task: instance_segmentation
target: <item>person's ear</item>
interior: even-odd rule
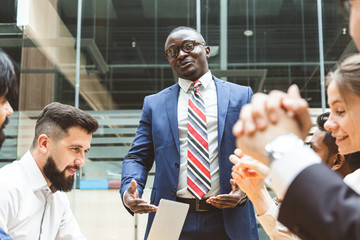
[[[343,154],[339,153],[337,153],[334,159],[334,162],[332,168],[331,166],[331,170],[336,171],[342,167],[345,162],[345,156]]]
[[[206,56],[206,58],[210,58],[210,47],[209,46],[205,46]]]
[[[46,134],[41,134],[38,138],[38,150],[43,153],[47,153],[48,150],[49,138]]]

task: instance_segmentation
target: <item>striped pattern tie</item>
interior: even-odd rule
[[[197,199],[201,199],[211,188],[210,172],[209,153],[207,131],[207,127],[204,102],[202,96],[198,90],[198,89],[201,84],[200,80],[193,83],[194,87],[189,98],[188,107],[188,150],[187,155],[188,159],[187,170],[187,188]]]

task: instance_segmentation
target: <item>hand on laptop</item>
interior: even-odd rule
[[[231,178],[230,183],[232,187],[232,191],[228,194],[222,194],[214,197],[210,197],[206,202],[216,207],[221,209],[224,208],[232,208],[236,206],[238,204],[242,202],[246,197],[246,196],[240,189],[235,182],[236,181],[232,179]]]
[[[136,181],[134,179],[131,181],[131,185],[124,194],[124,202],[125,204],[129,209],[135,213],[141,213],[139,214],[153,212],[157,210],[157,206],[150,204],[149,204],[144,200],[139,198]]]

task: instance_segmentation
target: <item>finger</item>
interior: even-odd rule
[[[239,163],[244,160],[251,161],[256,161],[253,158],[247,155],[243,155],[243,157],[241,159],[236,156],[232,154],[232,155],[229,156],[230,161],[234,164],[233,169],[232,167],[232,171],[237,172],[241,172],[241,165],[240,167]]]
[[[238,186],[242,184],[240,184],[241,182],[244,178],[242,177],[243,176],[235,172],[232,172],[231,175],[235,181],[236,181]]]
[[[254,120],[255,126],[256,124],[256,129],[261,130],[265,129],[267,126],[268,125],[267,108],[268,95],[262,93],[258,93],[254,95],[251,101],[252,109],[252,115]]]
[[[235,155],[233,154],[229,156],[229,160],[235,165],[241,160]]]
[[[241,110],[240,117],[241,120],[243,125],[243,133],[247,135],[252,135],[255,131],[256,129],[252,113],[252,105],[248,104],[247,104],[243,106]]]
[[[260,177],[262,176],[255,171],[250,169],[244,169],[242,172],[242,173],[244,177],[244,179],[248,178],[251,179]]]
[[[232,171],[237,173],[240,174],[242,170],[239,164],[240,163],[238,163],[234,165],[232,169]]]
[[[290,86],[287,93],[287,97],[284,98],[282,102],[282,106],[286,111],[290,117],[292,117],[296,116],[296,111],[300,109],[299,108],[301,109],[301,106],[303,106],[302,98],[301,97],[299,87],[298,89],[297,85],[294,84]]]
[[[287,94],[292,97],[295,98],[301,98],[300,90],[299,89],[297,85],[295,84],[291,85],[288,89]]]
[[[239,186],[237,185],[235,180],[234,179],[230,179],[230,183],[232,187],[232,192],[234,192],[238,190],[239,188]]]
[[[152,212],[157,211],[157,207],[155,205],[145,204],[140,204],[135,208],[134,213],[142,214],[144,213],[148,213]]]
[[[286,93],[276,90],[269,92],[269,99],[267,105],[268,114],[269,118],[272,123],[276,123],[278,121],[280,113],[279,115],[279,113],[282,107],[281,105],[282,103],[283,98],[286,96]]]
[[[215,198],[216,199],[211,199],[208,203],[218,208],[223,208],[234,207],[239,201],[238,197],[233,196],[229,195],[220,195]]]
[[[127,205],[134,213],[137,210],[139,205],[142,204],[146,204],[148,203],[144,200],[138,198],[134,199],[131,199],[131,198],[127,200]]]
[[[282,107],[288,112],[291,117],[296,116],[298,111],[304,111],[304,105],[307,110],[307,102],[303,99],[301,97],[300,91],[296,84],[294,84],[290,86],[287,93],[287,97],[284,98],[282,103]]]
[[[134,193],[137,188],[137,183],[133,178],[131,181],[131,185],[128,189],[128,190],[130,193]]]
[[[220,203],[209,203],[212,205],[217,208],[221,209],[226,208],[232,208],[236,206],[237,204],[237,202],[224,202]]]
[[[245,160],[247,159],[243,160],[237,164],[242,170],[246,175],[246,177],[250,176],[254,176],[254,173],[250,171],[249,173],[249,170],[253,170],[254,171],[261,177],[265,178],[267,175],[269,171],[269,168],[263,164],[256,160]]]
[[[306,100],[302,98],[301,97],[299,89],[296,85],[292,85],[288,90],[288,97],[283,99],[283,108],[289,113],[291,113],[290,116],[294,116],[297,121],[299,124],[301,129],[303,129],[302,133],[304,134],[303,138],[307,136],[308,132],[312,126],[310,115],[308,111],[308,104]]]
[[[234,150],[234,153],[237,157],[242,158],[245,154],[240,150],[242,149],[237,148]]]
[[[234,136],[239,137],[243,134],[244,130],[243,126],[243,122],[239,119],[234,125],[232,131]]]
[[[144,200],[139,198],[137,198],[132,200],[129,202],[129,206],[130,205],[135,207],[142,204],[148,204],[147,201]]]
[[[133,196],[129,194],[129,196],[126,201],[126,205],[132,210],[130,211],[137,212],[139,208],[137,207],[141,204],[146,204],[148,203],[144,200],[137,198],[133,198]]]

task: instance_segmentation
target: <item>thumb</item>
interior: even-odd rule
[[[244,154],[241,150],[242,149],[236,148],[234,151],[234,153],[237,157],[241,158],[245,155]]]
[[[131,181],[131,185],[128,190],[130,193],[134,193],[136,191],[137,187],[137,183],[133,178]]]
[[[297,85],[295,84],[294,84],[290,86],[287,92],[289,96],[296,98],[301,98],[300,91]]]
[[[230,179],[230,183],[232,187],[232,191],[236,191],[238,188],[239,190],[239,188],[234,179]]]

